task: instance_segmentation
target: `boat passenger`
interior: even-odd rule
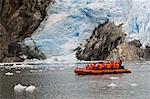
[[[100,65],[96,64],[96,70],[99,70],[99,66]]]
[[[122,64],[122,60],[120,59],[119,58],[118,62],[121,67]]]
[[[102,70],[104,66],[105,65],[101,63],[99,64],[98,65],[99,70]]]
[[[116,67],[116,65],[114,61],[111,61],[112,68],[115,69]]]
[[[90,69],[91,71],[92,69],[92,64],[89,65]]]
[[[116,61],[115,64],[116,68],[120,68],[120,62]]]
[[[86,70],[90,70],[90,65],[87,65],[86,68]]]
[[[107,69],[111,69],[111,65],[108,61],[108,63],[106,63],[106,67]]]
[[[92,70],[96,70],[96,64],[93,64],[92,66]]]

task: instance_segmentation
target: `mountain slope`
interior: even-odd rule
[[[30,37],[31,35],[38,27],[43,20],[46,14],[46,12],[45,10],[48,5],[51,1],[52,4],[53,0],[0,0],[0,62],[17,61],[22,61],[22,60],[19,56],[21,53],[20,49],[21,45],[19,42],[22,42],[26,37]]]

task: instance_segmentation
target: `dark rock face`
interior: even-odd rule
[[[146,49],[144,49],[144,56],[145,60],[148,60],[146,61],[150,60],[150,46],[146,46]]]
[[[117,45],[117,50],[116,54],[118,58],[123,58],[123,56],[125,60],[132,61],[143,60],[144,55],[144,51],[141,47],[140,49],[141,44],[139,40],[134,40],[130,42],[124,42],[118,46]],[[107,58],[108,59],[112,59],[113,55],[114,55],[113,50]]]
[[[139,48],[142,46],[142,45],[139,40],[134,40],[128,43],[131,45],[133,45]]]
[[[21,48],[21,47],[17,46],[20,45],[16,43],[21,42],[25,39],[25,38],[31,36],[31,35],[40,24],[43,20],[46,14],[45,9],[46,11],[46,8],[49,4],[54,2],[54,0],[0,0],[0,62],[3,62],[3,60],[7,61],[7,57],[8,59],[11,55],[13,57],[12,61],[13,61],[13,58],[15,62],[18,58],[18,53]],[[17,58],[15,60],[14,56],[15,57]]]
[[[102,60],[106,59],[112,50],[117,46],[123,42],[124,42],[124,40],[126,35],[123,31],[122,33],[122,29],[121,25],[117,26],[114,25],[116,24],[106,21],[108,22],[104,22],[106,23],[100,25],[96,28],[95,29],[91,36],[87,41],[87,42],[84,46],[84,48],[79,47],[77,50],[76,56],[78,58],[76,59],[89,61],[98,60]]]

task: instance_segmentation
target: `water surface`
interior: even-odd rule
[[[33,67],[23,68],[12,68],[12,69],[1,67],[0,74],[0,99],[149,99],[150,97],[150,64],[148,63],[127,63],[129,64],[125,64],[126,68],[130,68],[132,71],[132,73],[126,74],[117,74],[109,75],[111,74],[103,75],[92,75],[80,76],[76,75],[73,71],[76,66],[76,64],[66,64],[66,66],[58,64],[59,65],[52,66],[54,65],[49,66],[45,65],[39,66],[34,65]],[[25,92],[25,91],[21,93],[16,93],[13,88],[14,86],[18,84],[19,83],[27,86],[32,85],[36,86],[36,90],[32,93]],[[11,72],[15,74],[12,76],[7,76],[4,74],[8,72]],[[112,83],[113,83],[117,85],[116,87],[107,87]],[[117,77],[120,79],[110,79],[110,77]],[[20,73],[16,73],[19,69]],[[85,65],[83,64],[77,64],[80,65]]]

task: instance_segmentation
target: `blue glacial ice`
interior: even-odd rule
[[[33,45],[31,38],[36,42],[40,50],[47,55],[48,58],[57,57],[64,58],[75,59],[75,52],[73,52],[74,49],[78,47],[80,43],[84,43],[86,40],[91,34],[95,27],[104,22],[108,19],[111,21],[114,21],[116,25],[121,23],[124,22],[123,29],[127,34],[128,32],[127,40],[137,39],[141,40],[142,43],[146,44],[150,42],[150,10],[149,8],[150,4],[150,0],[56,0],[56,3],[48,8],[47,11],[48,15],[46,19],[32,36],[32,37],[25,40],[26,44],[32,47]]]

